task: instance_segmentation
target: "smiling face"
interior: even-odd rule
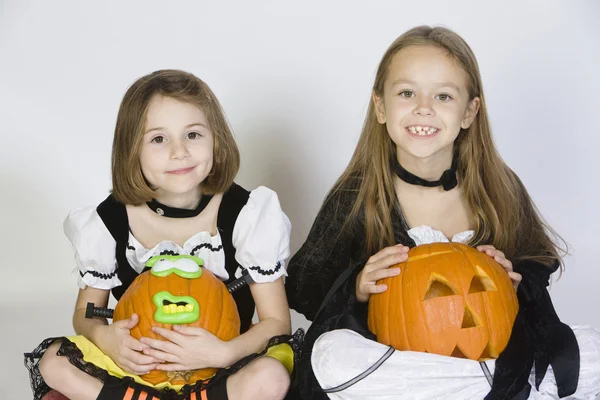
[[[214,140],[204,112],[196,105],[179,101],[173,98],[159,95],[154,95],[149,103],[140,153],[140,162],[143,175],[153,188],[157,189],[157,198],[164,197],[181,196],[195,198],[199,191],[199,186],[209,174],[213,165]]]
[[[447,51],[435,46],[425,45],[423,46],[408,46],[395,54],[388,69],[382,96],[373,95],[378,123],[386,124],[388,133],[396,146],[399,159],[404,157],[415,158],[430,158],[442,155],[451,159],[454,143],[460,131],[469,127],[477,114],[479,98],[470,99],[463,70]]]

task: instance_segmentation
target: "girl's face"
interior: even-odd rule
[[[150,102],[145,123],[145,131],[140,153],[140,161],[143,174],[153,188],[158,190],[158,197],[182,196],[187,199],[199,196],[199,185],[210,173],[213,163],[213,150],[214,146],[213,135],[208,125],[207,120],[202,110],[195,105],[178,101],[170,97],[155,95]]]
[[[456,61],[444,50],[434,46],[409,46],[396,53],[392,59],[384,85],[383,97],[373,96],[378,122],[386,125],[388,133],[396,145],[399,159],[406,157],[425,159],[443,156],[451,160],[453,149],[453,144],[459,133],[461,128],[468,128],[475,118],[479,105],[479,97],[469,101],[466,81],[463,71]]]

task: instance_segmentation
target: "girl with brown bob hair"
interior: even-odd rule
[[[421,244],[454,241],[468,244],[492,257],[503,267],[516,288],[520,306],[508,346],[496,361],[491,390],[484,373],[474,360],[475,372],[489,393],[485,399],[507,399],[528,394],[530,373],[535,362],[535,385],[539,385],[551,364],[561,396],[574,393],[578,385],[579,357],[578,343],[572,329],[558,320],[546,288],[551,275],[562,267],[560,239],[544,221],[517,175],[504,163],[493,142],[478,64],[470,46],[458,35],[447,28],[420,26],[405,32],[389,46],[379,64],[362,133],[348,166],[327,196],[304,244],[289,262],[286,290],[290,306],[312,322],[305,339],[299,370],[292,392],[297,398],[326,399],[325,388],[336,399],[361,398],[359,394],[392,398],[463,398],[432,379],[428,384],[397,375],[381,378],[378,374],[412,367],[407,364],[395,370],[390,365],[403,357],[399,351],[386,362],[389,367],[376,371],[372,364],[383,354],[367,324],[367,306],[370,295],[384,292],[387,287],[377,281],[400,274],[400,269],[394,266],[407,260],[409,249]],[[445,357],[451,367],[430,366],[427,371],[443,376],[447,371],[449,383],[458,368]],[[486,392],[473,394],[468,388],[460,395],[483,399]],[[352,342],[356,345],[357,359],[352,363]],[[366,349],[376,346],[375,355]],[[365,337],[356,340],[355,332]]]
[[[99,206],[76,209],[69,214],[64,223],[65,234],[73,245],[77,265],[74,272],[80,288],[73,317],[73,325],[78,336],[46,339],[33,353],[26,353],[35,399],[48,399],[63,395],[71,399],[283,399],[289,385],[290,364],[284,365],[285,358],[262,356],[274,346],[290,356],[290,319],[283,281],[285,260],[289,255],[290,222],[282,210],[275,192],[261,186],[249,192],[233,182],[240,165],[239,151],[218,100],[207,84],[192,74],[177,70],[160,70],[140,78],[127,90],[119,109],[112,150],[112,192]],[[86,318],[86,305],[91,302],[97,307],[107,307],[111,291],[118,301],[149,261],[174,256],[188,257],[183,261],[202,259],[204,268],[226,284],[233,296],[239,317],[236,336],[223,340],[203,328],[174,324],[172,330],[155,327],[151,330],[165,340],[143,336],[138,339],[129,334],[134,327],[150,324],[135,313],[129,318],[108,324],[106,318]],[[151,384],[140,377],[152,371],[166,371],[168,376],[186,376],[187,371],[217,367],[217,373],[210,378],[184,384]],[[251,324],[256,305],[259,321]],[[172,268],[178,269],[176,257]]]

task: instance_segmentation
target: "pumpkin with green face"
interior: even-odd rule
[[[138,276],[125,292],[115,307],[113,321],[128,319],[135,313],[139,315],[139,324],[130,330],[130,334],[137,339],[143,336],[163,340],[165,339],[152,332],[152,327],[157,326],[170,329],[176,324],[202,328],[213,334],[223,341],[228,341],[240,334],[240,319],[235,301],[224,284],[208,270],[202,267],[202,260],[191,256],[159,256],[151,258],[146,265],[152,268]],[[216,368],[199,369],[201,370],[171,372],[155,370],[140,377],[153,385],[168,381],[173,385],[192,384],[201,379],[206,379],[214,375]]]
[[[381,280],[377,284],[386,284],[388,288],[385,292],[370,296],[368,322],[370,330],[376,335],[379,342],[401,350],[408,350],[480,360],[497,358],[507,345],[518,309],[518,302],[514,288],[506,272],[494,259],[472,247],[456,243],[434,243],[414,247],[409,252],[407,261],[397,265],[402,271],[399,275]]]

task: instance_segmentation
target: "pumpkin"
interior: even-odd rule
[[[134,313],[139,315],[139,324],[129,331],[132,336],[138,339],[143,336],[162,340],[166,340],[155,333],[150,329],[155,326],[171,329],[174,324],[184,324],[205,329],[222,340],[227,341],[239,335],[240,321],[236,303],[224,284],[208,270],[202,267],[202,260],[191,256],[157,256],[150,259],[145,266],[152,268],[140,274],[128,288],[118,302],[114,310],[113,321],[128,319]],[[206,379],[214,375],[216,368],[208,368],[191,371],[181,371],[171,372],[155,370],[140,377],[151,384],[156,384],[169,381],[172,385],[192,384],[201,379]]]
[[[400,275],[380,280],[377,284],[386,284],[388,288],[385,292],[370,296],[368,308],[368,327],[377,337],[377,341],[400,350],[407,350],[479,360],[497,358],[507,345],[518,309],[518,302],[514,288],[506,272],[494,259],[470,246],[457,243],[432,243],[418,246],[409,250],[407,261],[395,266],[401,269]]]

